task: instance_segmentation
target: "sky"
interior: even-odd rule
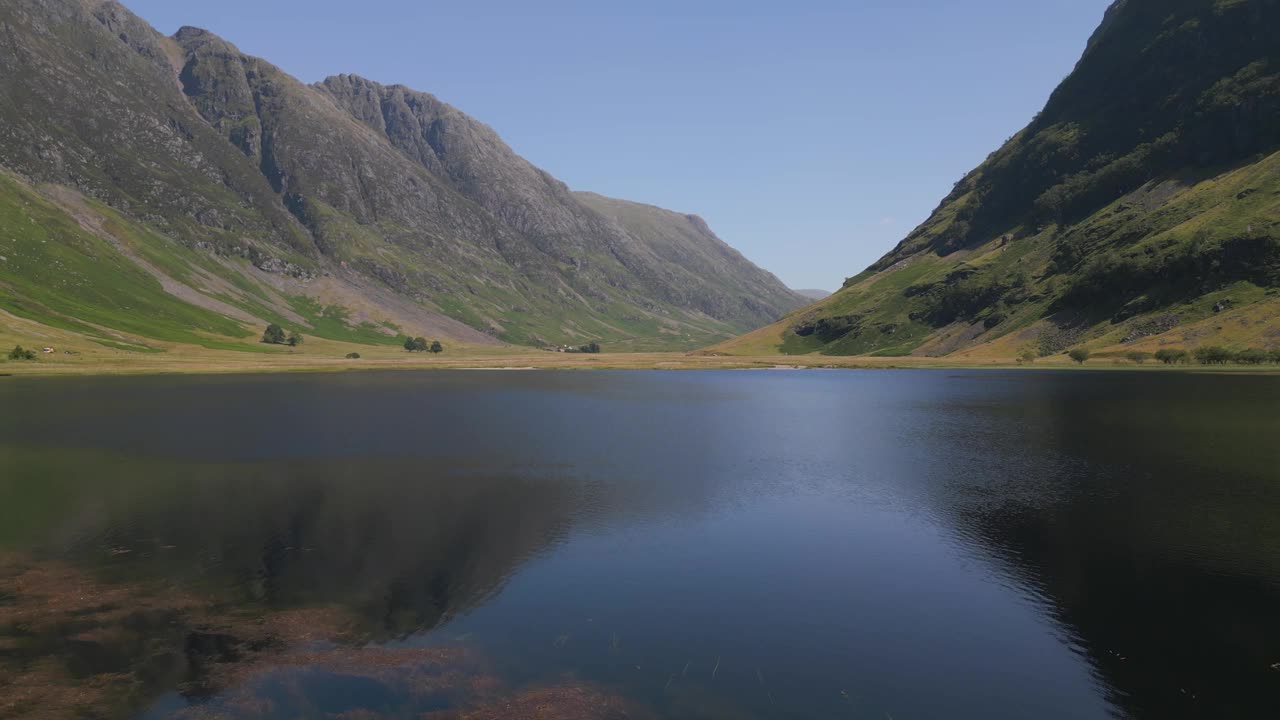
[[[1111,0],[634,0],[625,3],[606,0],[220,0],[216,2],[123,0],[128,7],[168,35],[184,25],[202,26],[309,83],[343,72],[430,92],[496,129],[515,151],[573,187],[703,216],[720,237],[793,287],[833,290],[888,251],[928,216],[959,179],[1029,121],[1074,65]]]

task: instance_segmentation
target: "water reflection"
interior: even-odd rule
[[[0,568],[0,637],[13,713],[55,717],[59,700],[70,699],[69,716],[91,704],[127,714],[132,704],[176,686],[185,700],[169,696],[163,704],[173,711],[253,680],[253,687],[267,688],[258,674],[279,668],[338,668],[329,674],[350,680],[395,665],[418,694],[434,687],[414,708],[475,699],[468,684],[487,676],[480,666],[452,649],[419,650],[417,654],[343,651],[428,630],[486,600],[520,564],[558,542],[578,508],[590,505],[590,491],[553,470],[542,474],[532,467],[519,478],[479,475],[403,462],[217,463],[138,459],[97,452],[63,450],[55,453],[7,447],[0,494],[10,518],[27,517],[7,527],[23,551],[8,551]],[[307,706],[275,699],[264,717],[307,711]],[[256,704],[233,694],[239,714],[253,718]]]
[[[552,707],[564,717],[772,718],[777,717],[1254,717],[1280,705],[1280,637],[1279,416],[1280,384],[1273,378],[1067,373],[780,373],[371,374],[345,377],[124,379],[0,385],[0,400],[25,411],[0,418],[0,681],[0,717],[49,717],[94,705],[107,717],[223,716],[534,717]]]
[[[1259,717],[1280,704],[1280,675],[1273,668],[1280,644],[1280,552],[1280,444],[1280,382],[1273,378],[1098,375],[1071,379],[1032,376],[1012,384],[991,376],[970,376],[941,412],[955,421],[933,438],[950,448],[956,482],[981,478],[966,500],[943,483],[935,484],[935,505],[947,509],[953,523],[1006,565],[1022,586],[1035,588],[1052,602],[1051,613],[1070,630],[1110,688],[1110,700],[1133,717]],[[992,480],[1018,488],[991,487]]]

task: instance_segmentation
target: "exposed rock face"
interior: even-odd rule
[[[8,0],[0,12],[0,166],[34,183],[69,185],[183,244],[224,257],[245,257],[259,269],[291,268],[291,277],[337,276],[376,283],[420,304],[517,343],[595,339],[617,347],[689,347],[767,323],[804,302],[781,283],[723,246],[707,229],[688,231],[689,219],[673,213],[657,216],[680,227],[635,232],[514,153],[493,130],[429,95],[346,75],[309,86],[205,30],[187,27],[167,39],[115,2],[104,0]],[[718,262],[686,267],[691,258]]]

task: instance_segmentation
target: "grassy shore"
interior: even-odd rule
[[[1056,369],[1081,368],[1064,356],[1042,359],[1032,364],[1019,364],[1012,358],[837,357],[818,355],[726,355],[707,352],[679,353],[605,353],[596,355],[547,352],[525,347],[477,346],[447,343],[443,354],[410,353],[398,347],[355,344],[308,337],[299,348],[263,345],[254,338],[244,338],[240,349],[213,349],[195,345],[145,340],[145,349],[129,349],[141,340],[122,336],[118,347],[111,347],[74,333],[6,316],[0,318],[0,352],[19,344],[37,351],[36,361],[0,361],[0,376],[44,376],[306,372],[333,372],[363,370],[490,369],[648,369],[671,370],[822,368],[1023,368]],[[1139,366],[1121,358],[1103,357],[1092,359],[1084,369],[1143,369],[1155,371],[1202,371],[1280,374],[1277,366],[1208,368],[1193,365],[1170,367],[1151,362]],[[360,353],[360,359],[347,359],[349,353]],[[54,353],[39,352],[49,346]]]
[[[127,353],[84,355],[42,355],[33,362],[0,362],[0,376],[64,376],[305,372],[341,372],[367,370],[585,370],[624,369],[628,370],[811,369],[973,368],[1035,370],[1143,370],[1157,372],[1224,372],[1280,375],[1280,367],[1208,367],[1191,365],[1171,366],[1093,360],[1084,366],[1051,358],[1030,365],[994,360],[983,362],[958,362],[935,358],[893,358],[798,356],[761,356],[751,357],[672,353],[564,354],[525,349],[493,350],[458,349],[436,356],[383,349],[362,349],[360,359],[345,359],[345,353],[326,353],[323,348],[268,354],[186,348],[162,353]]]

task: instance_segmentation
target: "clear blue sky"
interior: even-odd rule
[[[722,238],[794,287],[832,289],[882,255],[926,217],[959,178],[1030,120],[1077,59],[1111,0],[632,0],[468,0],[221,0],[213,2],[125,0],[125,4],[167,34],[186,24],[204,27],[310,83],[343,72],[428,91],[494,127],[516,151],[574,187],[703,215]]]

